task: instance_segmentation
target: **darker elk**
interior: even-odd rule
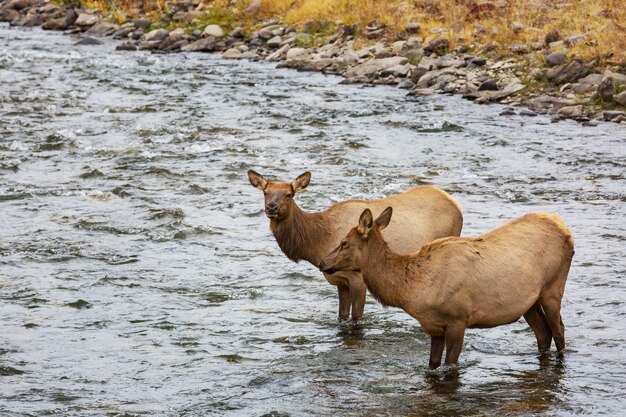
[[[515,322],[523,315],[536,337],[539,350],[544,353],[549,350],[552,337],[558,351],[562,352],[565,346],[563,325],[560,314],[562,296],[574,251],[574,242],[568,227],[555,215],[533,213],[520,217],[476,238],[451,237],[439,239],[425,245],[417,252],[407,255],[399,255],[389,246],[381,231],[388,227],[393,212],[390,206],[374,221],[370,209],[363,210],[358,223],[341,242],[319,265],[323,273],[332,274],[341,271],[360,272],[368,289],[383,305],[399,307],[419,321],[423,330],[431,336],[430,367],[435,368],[440,365],[444,346],[446,350],[445,364],[455,364],[461,351],[466,328],[488,328]]]
[[[295,195],[309,185],[311,174],[307,171],[292,182],[271,182],[251,169],[248,173],[250,183],[265,194],[265,214],[270,220],[270,228],[281,249],[290,260],[297,262],[304,259],[316,266],[329,251],[337,245],[349,230],[355,218],[367,207],[381,211],[390,204],[396,207],[397,222],[386,230],[384,234],[391,248],[400,253],[408,253],[437,238],[448,236],[458,236],[461,231],[463,219],[459,204],[447,193],[437,188],[429,186],[416,187],[402,193],[379,200],[364,201],[354,200],[340,202],[321,212],[304,212],[294,200]],[[343,271],[335,274],[324,274],[329,283],[337,286],[339,298],[339,320],[346,320],[351,313],[352,319],[358,320],[363,317],[366,289],[361,273],[354,271]]]

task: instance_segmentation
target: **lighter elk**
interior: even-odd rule
[[[293,261],[305,260],[317,267],[322,258],[335,247],[350,229],[355,218],[368,206],[381,211],[390,204],[396,207],[396,222],[385,231],[384,235],[392,249],[400,253],[408,253],[437,238],[448,236],[459,236],[462,228],[463,218],[460,206],[448,193],[431,186],[419,186],[399,194],[382,199],[369,201],[355,200],[339,202],[321,212],[305,212],[295,203],[294,196],[310,184],[311,172],[306,172],[299,176],[292,182],[271,182],[251,169],[248,173],[250,184],[264,193],[264,212],[270,220],[270,228],[279,246],[286,256]],[[366,295],[366,288],[360,273],[352,271],[343,271],[333,274],[324,273],[325,277],[330,284],[337,286],[339,299],[339,320],[347,320],[351,314],[353,320],[362,320]]]
[[[445,365],[456,364],[462,348],[465,330],[469,328],[488,328],[515,322],[523,315],[535,335],[540,353],[548,352],[553,338],[559,353],[565,348],[564,329],[560,314],[561,304],[567,277],[574,252],[574,242],[568,227],[555,215],[533,213],[520,217],[476,238],[454,237],[442,238],[425,245],[417,252],[400,256],[388,245],[381,231],[389,225],[393,210],[389,206],[375,221],[369,208],[364,210],[356,227],[352,228],[338,246],[322,260],[319,266],[324,273],[331,274],[341,271],[360,272],[370,293],[385,306],[399,307],[419,321],[422,329],[431,336],[430,367],[437,368],[441,363],[444,347],[446,351]]]

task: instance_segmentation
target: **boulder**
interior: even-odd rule
[[[616,111],[613,110],[609,111],[603,111],[603,119],[606,121],[612,121],[621,117],[626,117],[626,112],[622,111]]]
[[[280,48],[269,55],[264,59],[267,61],[272,62],[281,60],[285,57],[288,50],[289,50],[289,46],[290,45],[286,44]]]
[[[147,42],[161,42],[166,39],[169,35],[169,32],[165,29],[158,29],[150,31],[143,36],[143,40]]]
[[[77,26],[82,27],[87,27],[95,25],[99,20],[99,18],[97,15],[85,13],[78,13],[78,15],[77,19],[74,24]]]
[[[107,36],[111,35],[116,32],[119,28],[119,26],[115,24],[105,21],[100,21],[89,28],[85,33],[98,36]]]
[[[266,41],[275,36],[273,34],[269,29],[265,28],[261,28],[257,33],[258,38],[262,39],[262,40]]]
[[[563,64],[564,63],[566,59],[566,55],[564,53],[560,52],[554,52],[549,54],[545,57],[546,63],[548,66],[552,67]]]
[[[602,82],[603,78],[602,74],[597,74],[593,73],[586,76],[578,81],[578,83],[574,85],[574,89],[575,93],[579,94],[583,94],[592,91],[596,90],[598,86]]]
[[[230,48],[223,53],[223,58],[226,59],[240,59],[242,54],[242,53],[239,49],[235,48]]]
[[[590,70],[585,64],[578,60],[573,60],[573,61],[556,66],[550,69],[546,74],[547,79],[557,84],[573,83],[589,74]]]
[[[288,60],[292,60],[297,58],[301,58],[310,54],[310,50],[309,50],[305,48],[292,48],[287,51],[286,58]]]
[[[449,41],[444,38],[435,38],[426,44],[423,48],[424,52],[431,53],[444,54],[448,50],[449,46]]]
[[[498,86],[496,80],[492,78],[489,78],[481,83],[478,89],[478,91],[496,91],[498,90]]]
[[[181,50],[185,52],[212,52],[215,50],[216,40],[215,38],[210,37],[208,38],[203,38],[182,47]]]
[[[130,42],[126,42],[119,45],[114,49],[117,51],[135,51],[137,50],[137,46]]]
[[[282,38],[279,36],[274,36],[267,41],[267,46],[271,48],[278,48],[280,45],[282,41]]]
[[[618,94],[616,94],[613,96],[613,100],[617,103],[623,106],[626,106],[626,90]]]
[[[566,106],[561,108],[557,111],[557,115],[561,118],[574,118],[581,117],[583,114],[583,106],[581,105],[575,105],[573,106]]]
[[[220,26],[218,25],[213,24],[206,26],[206,27],[202,33],[203,38],[204,37],[211,37],[220,38],[224,36],[224,32]]]
[[[385,69],[399,65],[403,65],[407,63],[408,59],[404,57],[388,57],[390,58],[374,59],[358,65],[347,70],[346,77],[350,78],[361,77],[373,78],[379,72]]]

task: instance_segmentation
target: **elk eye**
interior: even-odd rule
[[[340,246],[342,248],[340,249],[345,249],[347,246],[347,242],[343,241]]]
[[[287,194],[286,196],[287,198],[291,198],[294,196],[291,194]]]

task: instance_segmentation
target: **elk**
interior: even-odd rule
[[[423,186],[415,187],[400,194],[377,200],[366,201],[354,200],[339,202],[321,212],[305,212],[297,204],[294,199],[295,194],[305,189],[310,183],[311,173],[307,171],[299,176],[292,182],[270,182],[253,170],[248,170],[248,177],[251,185],[264,192],[264,212],[270,220],[270,228],[280,248],[289,259],[296,262],[305,260],[317,267],[322,258],[335,247],[350,229],[354,218],[367,206],[381,210],[391,204],[395,206],[398,220],[384,232],[391,248],[400,253],[408,253],[437,238],[448,236],[459,236],[462,226],[463,218],[460,206],[451,196],[442,190],[431,186]],[[334,274],[324,273],[325,277],[330,284],[337,286],[339,299],[339,321],[347,320],[350,315],[354,321],[362,320],[366,295],[366,288],[360,273],[351,271],[342,271]]]
[[[476,238],[454,237],[441,238],[421,247],[419,251],[406,255],[399,255],[390,247],[381,233],[389,224],[393,210],[389,206],[375,221],[369,208],[363,211],[356,227],[352,228],[338,246],[322,260],[318,267],[323,273],[332,274],[342,271],[360,272],[371,294],[385,306],[399,307],[418,321],[425,332],[431,336],[430,368],[437,368],[441,363],[444,346],[446,350],[445,365],[455,365],[462,349],[464,333],[467,328],[488,328],[515,322],[523,315],[534,334],[541,354],[549,351],[552,337],[560,354],[565,348],[564,327],[560,314],[561,302],[574,250],[574,242],[570,231],[558,216],[541,213],[531,213],[513,220]]]

